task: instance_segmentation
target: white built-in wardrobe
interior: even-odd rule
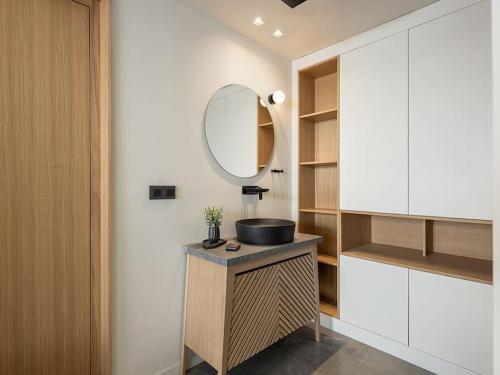
[[[340,207],[342,211],[382,213],[471,220],[491,220],[493,204],[491,56],[490,3],[485,1],[340,55]],[[340,319],[476,373],[492,375],[492,285],[378,262],[349,256],[347,251],[340,259]]]

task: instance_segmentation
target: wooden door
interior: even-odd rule
[[[91,277],[90,272],[90,202],[91,196],[90,155],[90,9],[82,4],[67,0],[0,0],[0,375],[31,374],[90,374]]]
[[[340,208],[347,210],[408,214],[408,35],[406,31],[353,50],[340,57],[340,125]]]

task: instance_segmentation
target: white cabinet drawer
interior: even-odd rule
[[[341,320],[399,342],[408,346],[408,269],[341,255],[340,279],[341,303],[340,316]]]
[[[410,270],[409,281],[409,345],[412,347],[475,372],[485,375],[492,374],[492,337],[493,301],[492,286],[423,272]]]

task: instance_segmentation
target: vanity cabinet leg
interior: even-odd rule
[[[320,320],[319,316],[315,319],[314,323],[315,327],[315,340],[316,342],[320,342],[321,341],[320,324]]]
[[[181,361],[180,366],[180,375],[184,375],[186,374],[187,356],[187,347],[184,345],[182,345]]]
[[[321,342],[320,323],[320,312],[319,307],[320,303],[319,296],[319,283],[317,254],[317,247],[316,245],[311,253],[315,275],[315,281],[314,279],[315,287],[316,309],[316,317],[314,321],[315,331],[315,342]]]

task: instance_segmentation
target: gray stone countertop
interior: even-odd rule
[[[265,246],[257,245],[252,245],[241,243],[241,248],[237,251],[233,252],[225,250],[226,244],[214,249],[204,249],[201,243],[190,244],[181,246],[183,253],[198,257],[223,266],[229,266],[240,263],[254,260],[281,252],[306,246],[320,243],[324,238],[320,236],[299,233],[295,233],[294,241],[286,244]],[[239,243],[234,237],[226,241],[228,242]]]

